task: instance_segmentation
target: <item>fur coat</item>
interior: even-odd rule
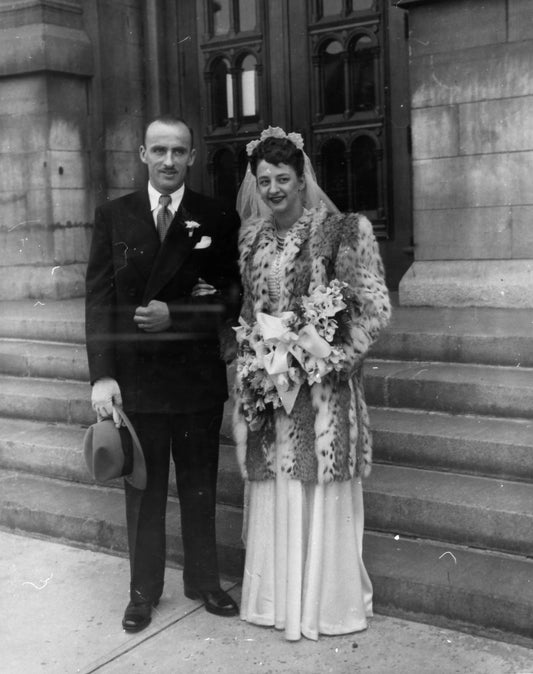
[[[371,224],[364,216],[357,214],[328,215],[324,208],[308,210],[288,232],[281,258],[281,293],[279,307],[274,308],[269,305],[268,279],[277,244],[273,220],[261,220],[243,226],[240,243],[240,264],[244,295],[241,315],[248,324],[254,323],[257,312],[291,311],[296,301],[320,285],[326,285],[334,278],[349,284],[356,296],[359,311],[352,311],[346,338],[343,347],[348,357],[341,377],[301,387],[293,411],[288,416],[282,408],[274,411],[271,423],[257,431],[250,429],[243,414],[242,405],[237,398],[234,414],[234,430],[239,464],[244,478],[251,480],[274,479],[277,470],[303,482],[326,482],[347,480],[370,472],[372,450],[368,416],[362,384],[362,362],[369,348],[390,317],[390,306],[382,262]]]

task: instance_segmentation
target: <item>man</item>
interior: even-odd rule
[[[195,159],[192,132],[183,120],[163,115],[148,124],[139,159],[147,165],[149,181],[146,189],[115,199],[96,209],[94,231],[86,278],[86,333],[93,406],[99,420],[112,415],[117,425],[121,424],[113,405],[123,406],[139,437],[145,455],[147,471],[147,488],[142,492],[125,483],[127,520],[131,575],[130,600],[121,623],[126,631],[136,632],[150,624],[152,607],[157,605],[163,590],[165,563],[165,521],[170,454],[175,462],[184,555],[184,595],[203,600],[208,611],[223,616],[237,615],[238,609],[232,598],[220,588],[215,539],[215,498],[218,461],[218,439],[224,401],[227,397],[226,368],[220,356],[219,325],[238,310],[239,294],[237,251],[238,216],[210,198],[191,191],[184,183],[187,171]]]

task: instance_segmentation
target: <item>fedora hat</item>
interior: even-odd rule
[[[142,448],[136,433],[129,419],[120,407],[114,407],[125,425],[117,428],[112,419],[106,419],[92,425],[87,429],[84,439],[84,451],[86,463],[91,474],[95,480],[103,482],[124,476],[123,477],[134,487],[141,490],[145,489],[147,476],[145,460]]]

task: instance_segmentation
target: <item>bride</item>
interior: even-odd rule
[[[319,634],[340,635],[365,629],[372,612],[372,587],[362,559],[363,517],[362,478],[371,471],[371,441],[360,367],[369,348],[391,316],[383,266],[370,222],[362,214],[341,214],[317,184],[300,135],[270,127],[247,146],[249,166],[239,193],[237,207],[241,216],[240,264],[244,293],[241,319],[253,326],[259,312],[276,316],[294,309],[301,298],[336,279],[347,284],[352,298],[342,348],[344,354],[341,373],[301,384],[291,411],[267,404],[261,429],[256,428],[246,413],[238,367],[234,427],[238,458],[246,488],[244,537],[246,552],[241,608],[241,619],[285,631],[286,640],[298,640],[303,636],[316,640]]]

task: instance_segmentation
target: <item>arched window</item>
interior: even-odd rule
[[[352,142],[351,149],[351,169],[354,210],[364,212],[373,217],[377,217],[380,206],[380,193],[378,169],[378,154],[376,141],[367,135],[361,135]]]
[[[229,150],[224,148],[217,151],[213,157],[213,168],[215,195],[222,200],[234,206],[236,195],[235,162],[233,153]]]
[[[356,37],[351,43],[349,52],[350,56],[350,84],[352,104],[352,108],[355,112],[360,111],[367,111],[375,109],[376,105],[376,93],[377,89],[376,76],[376,52],[372,38],[368,35],[364,34]]]
[[[213,25],[213,31],[215,36],[226,35],[229,33],[230,25],[230,0],[211,0],[212,17]]]
[[[215,127],[225,126],[229,120],[234,117],[233,93],[232,78],[230,71],[230,62],[226,59],[222,58],[215,63],[212,69],[212,84],[211,88],[212,102],[213,123]]]
[[[345,95],[344,72],[343,48],[340,42],[333,40],[326,44],[322,51],[321,57],[322,69],[323,110],[325,115],[336,114],[342,114],[345,109]]]
[[[321,150],[321,159],[322,187],[338,208],[342,211],[348,210],[347,170],[344,144],[339,139],[332,139],[325,142]]]
[[[257,69],[256,71],[257,61],[254,55],[249,54],[241,61],[241,111],[242,117],[256,117],[258,113],[257,90]]]

